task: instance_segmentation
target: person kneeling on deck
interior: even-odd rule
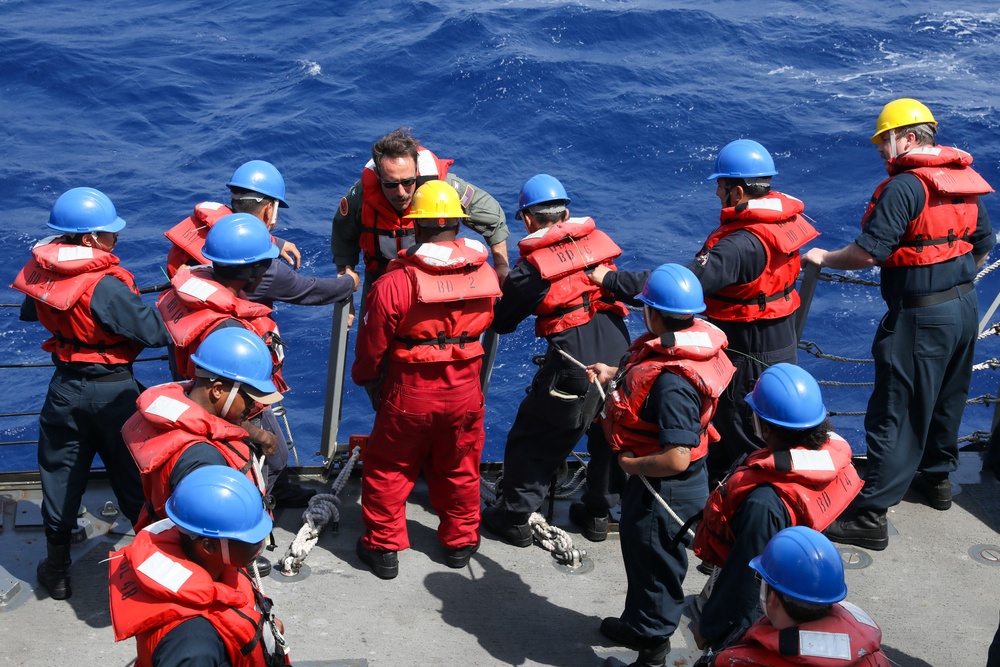
[[[21,321],[39,321],[52,335],[41,347],[51,353],[55,368],[39,418],[38,466],[43,494],[42,512],[47,544],[47,557],[38,565],[37,578],[53,599],[66,599],[72,596],[70,573],[70,545],[94,456],[99,454],[108,472],[109,480],[123,515],[135,523],[143,503],[140,476],[120,437],[121,426],[134,411],[139,389],[132,372],[132,363],[144,348],[166,346],[170,339],[158,312],[142,302],[132,276],[112,253],[126,222],[118,216],[115,206],[105,194],[93,188],[73,188],[59,197],[52,209],[47,225],[62,235],[42,241],[32,249],[32,258],[18,275],[12,287],[28,295],[20,310]]]
[[[398,575],[397,551],[408,548],[404,505],[422,467],[425,473],[432,505],[440,518],[438,536],[447,553],[446,564],[454,568],[464,567],[479,547],[480,501],[480,458],[484,440],[484,399],[479,381],[484,351],[479,339],[493,321],[493,302],[501,294],[496,274],[488,264],[486,247],[478,240],[457,237],[460,219],[467,218],[454,187],[443,181],[430,181],[416,189],[408,218],[416,222],[416,245],[401,252],[372,287],[359,331],[352,380],[367,389],[376,410],[374,426],[363,456],[362,509],[366,532],[357,542],[358,555],[380,578],[391,579]]]
[[[780,363],[765,370],[745,399],[752,412],[755,431],[766,447],[749,454],[728,473],[721,486],[711,493],[693,543],[694,554],[720,569],[708,599],[692,627],[700,648],[710,645],[716,652],[741,635],[759,617],[757,583],[747,563],[763,551],[775,533],[790,526],[803,525],[819,531],[829,526],[860,492],[862,484],[851,461],[852,452],[848,443],[832,431],[818,382],[807,372],[794,364]]]
[[[212,263],[212,267],[200,267],[178,271],[171,282],[172,288],[161,295],[157,306],[174,341],[174,361],[178,376],[189,380],[195,378],[195,368],[191,356],[208,334],[223,328],[244,328],[261,337],[270,349],[273,363],[272,378],[280,393],[288,390],[281,374],[285,345],[279,334],[270,306],[249,301],[244,290],[253,290],[279,252],[263,222],[251,215],[238,212],[222,218],[210,229],[202,252]],[[271,491],[287,464],[289,456],[288,447],[271,407],[252,412],[250,422],[241,425],[250,432],[250,438],[265,452],[267,467],[267,490]]]
[[[519,194],[517,216],[523,220],[528,235],[518,243],[521,257],[503,284],[503,297],[496,307],[494,330],[501,334],[513,333],[521,322],[535,314],[535,335],[546,340],[546,352],[520,406],[506,439],[501,496],[483,512],[483,527],[516,547],[530,547],[534,541],[529,519],[547,497],[551,479],[586,434],[589,459],[586,488],[580,500],[570,505],[570,520],[581,528],[582,536],[594,542],[606,539],[611,508],[617,506],[624,477],[595,419],[600,407],[600,393],[587,379],[585,370],[560,354],[560,350],[581,364],[614,363],[627,351],[630,339],[624,320],[629,310],[608,292],[592,284],[586,274],[596,267],[615,268],[614,260],[622,251],[607,234],[597,229],[592,217],[570,217],[570,198],[561,182],[548,174],[537,174],[526,181]]]
[[[282,636],[283,624],[271,614],[272,601],[264,596],[246,568],[260,552],[273,525],[257,488],[240,473],[225,466],[210,466],[198,469],[183,479],[165,505],[168,517],[139,531],[131,544],[112,554],[109,561],[109,590],[111,617],[116,641],[136,637],[137,667],[179,667],[183,665],[267,667],[288,664],[287,646]]]
[[[652,271],[638,299],[644,303],[644,319],[648,332],[632,343],[620,369],[597,363],[588,368],[590,377],[602,383],[611,380],[603,425],[612,448],[618,450],[621,467],[630,475],[623,492],[620,526],[621,547],[628,583],[624,612],[618,617],[604,618],[600,631],[617,643],[640,651],[634,667],[662,667],[684,607],[683,581],[688,567],[686,526],[680,526],[703,507],[708,494],[705,458],[710,440],[718,437],[710,422],[720,396],[736,370],[725,354],[726,338],[720,329],[694,315],[706,310],[700,283],[691,271],[677,264],[665,264]]]
[[[881,630],[868,614],[853,604],[843,601],[847,594],[842,557],[832,543],[819,532],[804,526],[795,526],[779,531],[768,543],[763,553],[750,561],[749,566],[760,578],[759,601],[765,615],[750,627],[738,642],[703,663],[717,667],[747,667],[755,665],[771,667],[819,666],[824,667],[889,667],[890,663],[880,646]]]
[[[226,465],[246,475],[263,494],[265,486],[259,465],[250,446],[244,442],[249,436],[243,425],[255,404],[272,404],[282,398],[271,378],[271,353],[256,333],[240,328],[224,328],[209,334],[191,358],[195,368],[195,379],[189,382],[165,384],[149,388],[140,395],[137,401],[138,411],[123,425],[122,435],[141,472],[146,503],[136,528],[140,528],[165,517],[164,508],[169,497],[183,479],[195,470],[210,465]]]

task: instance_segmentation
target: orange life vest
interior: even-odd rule
[[[723,208],[720,216],[721,224],[708,238],[698,256],[703,257],[722,239],[739,230],[746,230],[759,239],[764,248],[767,258],[765,270],[753,282],[728,286],[704,297],[707,308],[705,316],[716,320],[744,322],[785,317],[795,312],[801,303],[794,285],[800,270],[799,249],[820,235],[802,215],[805,206],[800,200],[778,192],[771,193],[736,206]]]
[[[924,146],[888,160],[888,167],[891,175],[876,188],[862,220],[863,231],[888,182],[901,173],[910,173],[917,177],[924,191],[926,203],[922,211],[908,226],[897,247],[880,265],[887,267],[920,266],[940,263],[972,251],[969,235],[976,230],[978,217],[978,196],[994,192],[988,183],[969,166],[974,161],[970,154],[953,147]]]
[[[621,249],[604,233],[597,229],[592,217],[577,217],[539,230],[522,239],[518,245],[522,259],[532,264],[551,286],[536,310],[535,334],[539,337],[545,337],[590,322],[599,311],[605,311],[624,317],[629,313],[627,307],[614,299],[610,292],[593,284],[583,270],[602,264],[612,270],[616,269],[613,259],[621,255]]]
[[[397,257],[400,250],[404,250],[415,245],[413,220],[404,218],[409,209],[401,214],[392,206],[381,189],[380,180],[373,160],[369,160],[364,169],[361,180],[362,186],[361,231],[359,239],[367,272],[381,276],[389,262]],[[418,147],[417,172],[417,187],[430,180],[445,180],[450,166],[455,160],[439,158],[426,148]]]
[[[136,530],[165,517],[164,506],[171,493],[170,476],[179,458],[188,447],[199,442],[206,442],[216,448],[226,460],[228,466],[244,473],[265,494],[265,481],[255,467],[249,446],[242,441],[249,436],[244,429],[210,413],[189,398],[186,393],[193,384],[191,382],[165,384],[149,388],[137,398],[137,412],[127,420],[122,429],[122,436],[139,469],[146,503],[136,526]]]
[[[818,620],[778,631],[765,615],[751,626],[739,641],[714,657],[714,667],[858,667],[890,667],[891,663],[880,647],[882,634],[880,628],[867,613],[851,603],[845,601],[834,604],[829,614]]]
[[[202,265],[211,263],[202,253],[208,230],[221,218],[232,213],[230,208],[220,203],[214,202],[202,202],[196,205],[192,214],[163,234],[172,242],[167,261],[167,269],[168,277],[173,278],[179,268],[192,262]]]
[[[277,324],[270,316],[272,310],[270,306],[249,301],[242,292],[238,297],[220,283],[216,282],[211,268],[196,268],[178,272],[171,281],[172,288],[162,293],[156,304],[175,345],[175,355],[178,371],[188,379],[195,378],[195,369],[190,357],[197,349],[204,337],[223,321],[230,319],[237,319],[248,329],[260,335],[270,349],[275,368],[273,379],[280,393],[288,389],[281,375],[281,367],[284,357],[284,345],[280,337]]]
[[[224,643],[229,664],[235,667],[264,667],[275,662],[266,655],[268,643],[262,638],[271,631],[265,615],[270,612],[271,602],[257,590],[247,571],[226,565],[219,581],[214,581],[207,571],[186,557],[181,545],[179,529],[169,520],[163,520],[139,531],[131,544],[109,555],[109,593],[112,624],[116,642],[135,636],[137,649],[137,667],[151,667],[154,651],[161,640],[178,625],[194,617],[203,617],[211,623]],[[288,665],[287,656],[281,658],[280,649],[274,649],[277,659]]]
[[[67,243],[57,237],[52,241],[39,243],[32,250],[32,258],[20,271],[11,287],[24,293],[35,300],[38,319],[53,336],[42,344],[42,349],[55,355],[60,361],[71,362],[109,364],[130,364],[144,348],[141,344],[103,329],[94,320],[90,307],[94,289],[99,281],[108,275],[115,277],[138,295],[132,274],[120,266],[117,256],[97,248]]]
[[[716,408],[718,400],[735,372],[735,368],[724,353],[727,343],[725,334],[711,323],[695,318],[691,328],[655,337],[647,332],[632,343],[624,361],[624,375],[621,381],[613,384],[608,393],[603,428],[613,451],[630,450],[638,456],[646,456],[660,451],[663,447],[659,439],[660,426],[642,419],[640,415],[652,387],[661,373],[667,371],[677,374],[693,386],[701,398],[699,445],[691,451],[691,462],[706,456],[709,442],[718,441],[719,435],[710,422]]]
[[[700,559],[721,567],[728,557],[736,538],[729,523],[746,498],[755,488],[766,484],[773,488],[787,509],[792,525],[804,525],[821,532],[835,520],[859,493],[863,484],[851,462],[852,453],[849,444],[833,432],[825,444],[816,451],[800,447],[778,452],[762,449],[753,452],[727,476],[722,485],[711,493],[704,509],[703,517],[698,526],[692,548]]]
[[[421,244],[410,251],[401,252],[399,259],[390,264],[389,270],[405,270],[413,288],[415,299],[408,311],[404,314],[389,353],[392,358],[407,362],[433,362],[471,359],[485,354],[479,339],[492,322],[494,301],[501,293],[496,273],[486,262],[488,250],[477,240],[462,238],[454,241]]]

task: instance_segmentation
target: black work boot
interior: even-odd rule
[[[933,473],[919,472],[913,479],[910,486],[913,490],[924,496],[932,508],[943,511],[950,509],[952,502],[952,490],[948,473]]]
[[[858,510],[854,518],[847,518],[850,514],[843,515],[834,521],[823,533],[832,541],[878,551],[884,550],[888,545],[888,524],[885,510],[862,509]]]
[[[357,553],[362,562],[369,566],[375,575],[381,579],[387,580],[395,578],[398,574],[398,559],[396,551],[373,549],[366,547],[363,542],[363,537],[359,537],[356,547]]]
[[[511,513],[499,505],[494,505],[482,510],[482,525],[491,533],[501,538],[508,543],[518,547],[530,547],[533,542],[533,534],[526,515],[522,513]]]
[[[609,520],[609,515],[598,516],[591,513],[583,501],[577,501],[572,503],[569,509],[569,517],[572,523],[581,528],[581,532],[584,537],[590,541],[595,542],[600,542],[605,540],[608,534]]]
[[[640,649],[636,660],[627,667],[665,667],[666,661],[666,656],[670,650],[670,643],[669,638],[665,640],[658,640],[661,642],[651,648]]]
[[[643,637],[618,617],[607,617],[602,620],[600,627],[600,633],[617,644],[637,651],[641,649],[640,642]]]
[[[52,599],[61,600],[70,598],[72,594],[69,570],[71,564],[70,547],[71,533],[46,530],[47,546],[47,557],[38,564],[37,571],[37,576],[40,583],[48,592]]]

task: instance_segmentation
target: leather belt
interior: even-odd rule
[[[975,286],[973,282],[967,282],[944,291],[928,294],[914,295],[901,298],[901,305],[902,309],[923,308],[938,305],[961,297],[973,290]]]

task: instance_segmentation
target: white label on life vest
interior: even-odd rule
[[[782,203],[780,199],[774,198],[760,198],[747,201],[747,208],[753,210],[765,210],[782,211]]]
[[[838,603],[846,610],[859,622],[874,628],[878,628],[877,625],[869,615],[860,608],[849,602],[843,601]]]
[[[845,633],[833,633],[799,630],[799,655],[803,656],[845,660],[851,660],[850,637]]]
[[[207,282],[195,277],[190,277],[178,290],[178,291],[201,301],[207,301],[219,288]]]
[[[180,563],[172,560],[160,552],[156,552],[139,565],[136,569],[154,581],[175,593],[187,580],[194,573]]]
[[[834,471],[835,468],[829,451],[819,450],[808,450],[796,448],[790,450],[793,470],[801,471],[805,470],[820,471]]]
[[[675,347],[689,347],[712,348],[711,337],[705,332],[689,332],[679,331],[674,333]]]
[[[176,423],[180,416],[189,408],[188,404],[166,396],[158,396],[146,409],[144,413],[155,415],[171,422]]]
[[[434,243],[423,243],[416,249],[415,254],[423,258],[430,266],[446,267],[461,262],[462,258],[452,259],[452,248]]]
[[[87,260],[94,258],[93,248],[85,246],[61,246],[58,251],[57,260],[59,263],[72,261]]]

